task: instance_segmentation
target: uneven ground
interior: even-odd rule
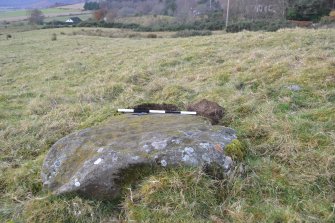
[[[69,32],[68,28],[15,33],[12,39],[6,40],[5,35],[0,37],[0,221],[32,222],[108,222],[119,219],[145,222],[335,222],[335,30],[282,30],[274,33],[248,32],[188,38],[140,38],[136,39],[73,35],[57,35],[57,41],[51,41],[52,33]],[[212,179],[197,169],[167,170],[145,178],[140,184],[127,187],[124,197],[120,201],[104,202],[88,200],[72,195],[64,197],[53,197],[42,191],[40,170],[43,159],[50,146],[58,139],[73,131],[104,122],[114,115],[117,108],[127,107],[142,103],[172,103],[181,106],[205,98],[215,101],[226,108],[227,114],[221,123],[237,129],[241,143],[247,144],[247,153],[244,161],[247,166],[247,173],[241,176],[237,175],[226,181]],[[301,91],[291,91],[289,85],[300,85]]]

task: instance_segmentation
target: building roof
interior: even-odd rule
[[[79,17],[71,17],[65,21],[68,23],[78,23],[82,21]]]

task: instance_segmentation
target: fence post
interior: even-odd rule
[[[227,0],[227,7],[226,20],[226,27],[227,29],[229,18],[229,12],[230,8],[229,10],[230,6],[230,0]]]

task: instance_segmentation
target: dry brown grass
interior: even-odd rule
[[[83,35],[59,35],[56,42],[50,40],[51,34],[57,32],[79,32],[81,29],[56,29],[16,33],[12,39],[6,41],[5,36],[0,36],[0,191],[0,221],[32,219],[41,220],[50,215],[50,221],[76,218],[71,206],[74,201],[88,214],[100,203],[74,197],[58,198],[50,197],[42,191],[39,173],[42,160],[49,147],[58,139],[73,131],[101,123],[111,118],[119,107],[129,107],[143,103],[173,103],[181,107],[187,104],[204,98],[215,101],[226,109],[226,117],[221,122],[234,128],[238,131],[240,141],[247,145],[247,155],[244,161],[247,167],[246,175],[234,177],[226,181],[218,181],[188,170],[173,172],[159,173],[144,181],[134,190],[132,196],[141,198],[135,205],[125,205],[122,213],[140,222],[150,221],[151,217],[161,219],[162,214],[177,210],[179,222],[186,222],[190,219],[200,222],[216,219],[228,222],[334,222],[335,172],[335,105],[335,44],[335,30],[306,30],[302,29],[282,30],[272,33],[252,32],[177,39],[171,38],[105,38]],[[114,203],[103,204],[103,212],[97,212],[97,218],[80,217],[80,221],[89,222],[110,221],[116,217]],[[201,189],[210,195],[183,200],[181,194],[198,193]],[[165,182],[161,188],[152,184],[150,178]],[[207,211],[199,216],[196,211],[203,203]],[[301,91],[290,91],[290,85],[300,85]],[[151,212],[158,201],[161,208],[157,212]],[[45,196],[52,201],[35,199]],[[171,199],[154,200],[154,197]],[[189,186],[196,184],[201,188]],[[126,194],[126,203],[130,195]],[[149,185],[151,190],[144,190]],[[170,192],[166,194],[162,188]],[[54,209],[59,211],[50,213]]]

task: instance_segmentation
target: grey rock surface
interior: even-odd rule
[[[298,85],[292,85],[288,86],[288,89],[292,91],[300,91],[301,89],[302,88]]]
[[[190,166],[209,166],[213,165],[221,167],[227,174],[234,164],[231,158],[224,154],[224,149],[236,136],[234,130],[220,126],[212,126],[206,119],[196,116],[170,115],[146,115],[142,116],[130,115],[122,115],[113,118],[110,122],[101,126],[85,129],[62,138],[52,146],[45,159],[42,169],[42,178],[44,186],[56,194],[75,192],[92,198],[103,199],[115,198],[119,196],[121,184],[125,171],[132,171],[145,165],[167,167]]]

